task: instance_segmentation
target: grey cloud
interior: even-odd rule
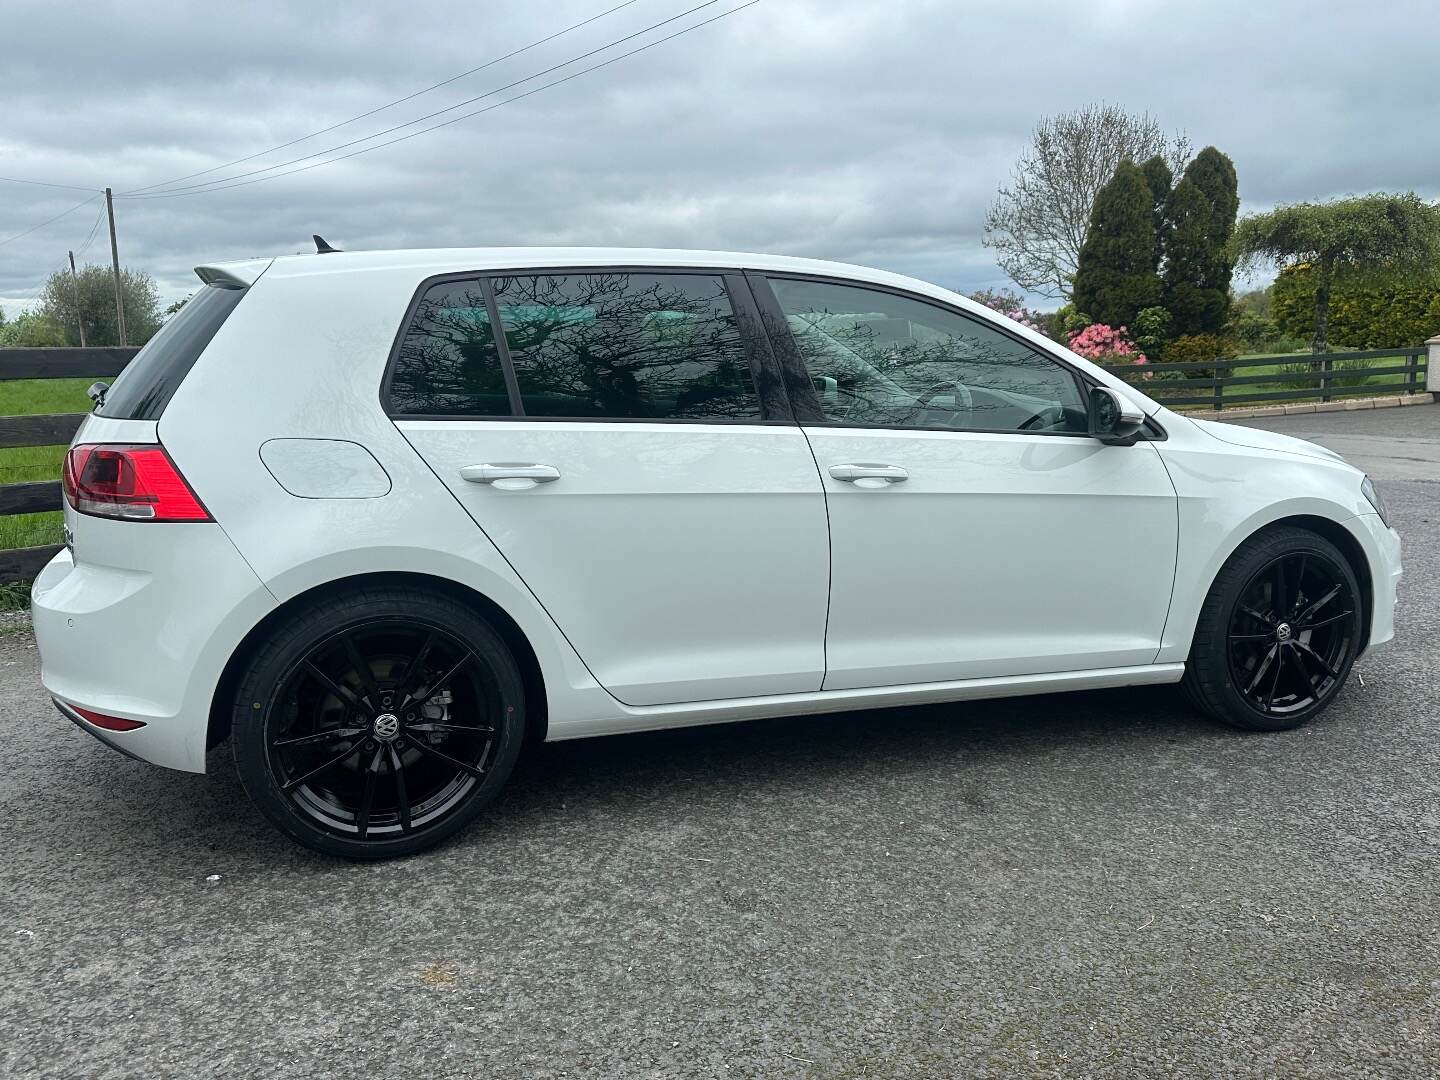
[[[983,213],[1040,115],[1100,98],[1122,103],[1227,151],[1236,160],[1244,209],[1381,187],[1440,193],[1440,146],[1430,136],[1440,110],[1435,7],[1423,2],[1384,5],[1078,3],[1008,5],[849,0],[768,0],[732,18],[552,90],[369,155],[253,186],[177,198],[118,201],[122,260],[152,272],[171,296],[189,291],[198,261],[301,250],[313,230],[348,248],[529,242],[749,248],[867,262],[969,290],[1004,282],[979,238]],[[362,4],[3,5],[7,61],[0,73],[0,173],[127,190],[238,158],[381,104],[606,8],[606,0],[546,4],[438,0],[422,5]],[[681,0],[643,0],[579,32],[332,135],[214,175],[238,173],[354,138],[506,83],[690,6]],[[94,206],[0,249],[0,297],[25,296],[89,231]],[[0,184],[0,240],[64,209],[83,194]],[[103,234],[87,257],[104,257]]]

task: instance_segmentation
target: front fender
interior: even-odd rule
[[[1156,662],[1175,662],[1187,658],[1202,605],[1221,567],[1244,541],[1266,527],[1299,518],[1320,519],[1343,531],[1365,555],[1368,573],[1377,585],[1390,576],[1382,543],[1362,519],[1375,513],[1359,489],[1364,475],[1339,459],[1306,456],[1223,442],[1183,417],[1170,418],[1171,438],[1158,447],[1177,491],[1178,539],[1176,580],[1170,610]]]

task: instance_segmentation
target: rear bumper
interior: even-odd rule
[[[52,699],[57,709],[64,717],[108,747],[132,759],[144,761],[144,760],[121,743],[116,741],[111,737],[117,733],[107,731],[87,722],[73,707],[57,699]]]
[[[156,765],[203,773],[211,703],[225,665],[248,631],[276,605],[272,597],[216,524],[154,525],[87,519],[80,560],[63,551],[42,570],[32,588],[32,617],[41,663],[41,680],[64,715],[114,749]],[[145,724],[131,731],[102,731],[76,713],[72,706]]]

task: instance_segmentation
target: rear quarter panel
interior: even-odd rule
[[[250,566],[281,604],[323,583],[360,574],[398,571],[428,574],[462,583],[489,597],[513,618],[530,641],[545,672],[552,719],[613,711],[615,701],[600,688],[529,590],[381,410],[378,393],[388,356],[409,302],[426,271],[408,267],[310,273],[310,259],[278,263],[256,283],[182,385],[159,422],[159,439]],[[388,490],[372,497],[317,498],[296,496],[282,487],[262,460],[261,446],[274,439],[350,440],[365,447],[392,481]]]

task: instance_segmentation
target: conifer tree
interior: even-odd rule
[[[1155,272],[1156,239],[1153,211],[1154,199],[1141,168],[1125,160],[1096,197],[1085,242],[1081,248],[1074,282],[1073,305],[1096,322],[1115,327],[1132,325],[1138,311],[1159,303],[1160,283]]]

